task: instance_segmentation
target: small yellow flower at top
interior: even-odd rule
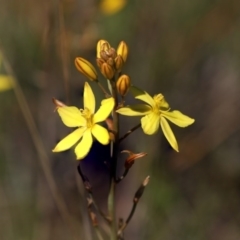
[[[125,6],[127,1],[125,0],[101,0],[100,5],[100,9],[103,13],[107,15],[111,15],[116,13],[118,12]]]
[[[89,152],[93,142],[93,135],[102,145],[106,145],[110,142],[109,132],[103,127],[98,124],[100,122],[105,121],[114,108],[114,100],[112,97],[107,99],[102,100],[99,110],[95,114],[95,98],[90,86],[86,81],[84,88],[84,109],[79,109],[76,107],[71,106],[57,105],[57,110],[64,124],[69,127],[76,127],[78,128],[60,141],[52,151],[57,152],[64,151],[70,148],[80,140],[80,141],[75,148],[75,153],[78,160],[83,159]]]
[[[195,120],[183,114],[179,111],[173,110],[175,111],[170,111],[169,104],[165,100],[164,96],[161,94],[156,95],[152,97],[146,92],[137,88],[132,86],[131,90],[136,99],[143,100],[146,104],[138,104],[124,107],[117,110],[118,113],[123,115],[130,116],[145,116],[141,118],[141,125],[145,134],[151,135],[157,132],[159,128],[159,125],[161,125],[162,130],[166,138],[174,150],[179,151],[177,142],[175,137],[167,121],[168,120],[180,127],[186,127],[192,124]]]

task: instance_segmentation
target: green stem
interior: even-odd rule
[[[116,228],[115,213],[115,183],[114,179],[112,179],[109,193],[108,200],[108,206],[109,214],[111,217],[111,221],[112,219],[111,223],[110,238],[112,240],[117,240]]]
[[[96,234],[99,240],[104,240],[102,235],[98,227],[95,227]]]
[[[121,227],[118,231],[118,237],[122,237],[121,236],[123,233],[124,229],[125,229],[132,218],[135,212],[137,205],[138,202],[134,202],[130,213],[126,221]]]
[[[125,170],[122,176],[121,176],[114,181],[117,183],[118,183],[124,179],[128,173],[129,171],[129,169],[125,169]]]
[[[118,113],[116,113],[116,111],[118,104],[118,97],[115,82],[113,78],[112,80],[110,80],[111,85],[112,95],[115,101],[115,106],[113,112],[113,124],[115,135],[115,140],[114,144],[112,141],[113,146],[113,150],[111,154],[111,174],[111,184],[108,199],[108,206],[109,214],[112,220],[111,224],[111,228],[110,239],[113,240],[117,240],[117,230],[115,214],[115,183],[117,168],[117,163],[119,135],[119,124]]]
[[[97,81],[97,83],[100,88],[105,95],[106,98],[112,97],[111,96],[105,89],[99,81]]]
[[[115,100],[115,105],[113,113],[113,126],[115,134],[115,140],[112,157],[113,161],[112,174],[113,172],[113,178],[116,179],[117,163],[118,150],[119,140],[119,117],[117,112],[116,111],[118,107],[118,96],[117,92],[116,85],[115,81],[111,81],[112,93],[112,95]]]
[[[129,136],[129,135],[140,127],[141,127],[141,123],[137,125],[128,131],[125,135],[120,138],[119,137],[119,142],[123,141],[125,138]]]

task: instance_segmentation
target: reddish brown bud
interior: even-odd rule
[[[117,54],[115,49],[114,48],[110,48],[108,51],[110,57],[114,59],[115,57],[116,59]]]
[[[109,58],[107,61],[107,65],[108,64],[113,67],[114,67],[115,62],[114,62],[113,58]]]
[[[105,62],[102,58],[98,58],[97,57],[96,62],[99,68],[101,68],[102,64]]]
[[[122,69],[124,62],[122,56],[118,55],[115,59],[114,62],[115,60],[115,66],[116,70],[120,72]]]
[[[105,61],[107,61],[109,57],[106,51],[102,50],[101,52],[100,50],[100,58],[101,58]]]
[[[128,91],[130,87],[130,82],[131,84],[129,76],[125,75],[121,75],[123,76],[120,76],[116,83],[116,87],[118,91],[121,96],[125,96]]]
[[[150,178],[149,176],[145,178],[143,182],[139,188],[136,192],[133,200],[134,203],[137,203],[141,197],[145,189],[145,188],[149,182]]]
[[[114,74],[115,73],[113,67],[106,63],[103,63],[100,70],[102,71],[100,72],[104,75],[103,76],[109,80],[111,80],[113,78]]]
[[[55,104],[56,108],[67,106],[65,104],[58,100],[54,98],[52,98],[52,102]]]
[[[147,155],[147,153],[143,152],[138,153],[134,153],[128,150],[124,150],[120,153],[128,153],[129,155],[129,156],[125,161],[125,169],[130,169],[134,163],[136,159],[142,158],[143,157]]]

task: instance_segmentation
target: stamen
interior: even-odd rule
[[[91,114],[90,110],[87,108],[83,109],[80,109],[81,115],[86,119],[87,123],[86,126],[87,124],[87,128],[91,128],[93,125],[93,114]]]

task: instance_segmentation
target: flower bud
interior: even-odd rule
[[[97,57],[96,62],[99,68],[101,68],[102,64],[105,62],[102,58],[98,58]]]
[[[125,169],[130,169],[134,163],[136,159],[142,158],[143,157],[147,155],[147,153],[143,152],[138,153],[134,153],[128,150],[124,150],[120,153],[128,153],[129,155],[127,159],[125,161],[125,165],[124,163]]]
[[[113,78],[114,74],[115,73],[113,68],[108,64],[106,62],[102,64],[101,69],[100,68],[102,75],[103,73],[103,76],[110,80]]]
[[[115,49],[114,48],[110,48],[108,51],[110,57],[114,59],[115,57],[116,59],[117,54]]]
[[[110,47],[111,48],[110,44],[106,41],[107,42],[102,43],[101,48],[101,50],[106,51],[106,52],[109,51]]]
[[[128,54],[128,48],[127,44],[123,41],[121,41],[118,46],[117,50],[117,54],[121,56],[122,57],[124,62],[126,62],[126,61]]]
[[[104,60],[105,61],[107,61],[109,57],[107,52],[103,50],[101,50],[100,53],[100,58]]]
[[[119,55],[115,58],[114,62],[115,60],[115,66],[116,70],[120,72],[123,66],[124,61],[123,60],[122,56]]]
[[[93,81],[97,81],[97,74],[96,70],[92,64],[85,59],[84,59],[80,57],[79,57],[75,59],[75,65],[78,70],[84,75],[88,78]]]
[[[65,107],[66,105],[62,102],[54,98],[52,98],[52,102],[55,104],[56,108],[56,110],[61,107]]]
[[[118,91],[121,96],[125,96],[128,91],[130,87],[130,80],[129,76],[125,75],[121,75],[123,76],[120,76],[116,83],[116,87]]]
[[[110,58],[107,60],[107,64],[111,65],[110,66],[114,67],[115,62],[114,61],[112,58]]]
[[[105,40],[99,40],[97,44],[97,50],[96,48],[97,54],[97,58],[100,58],[100,53],[103,49],[102,50],[102,46],[105,42],[106,43],[109,45],[110,48],[110,44]]]
[[[144,180],[141,185],[136,192],[133,200],[134,203],[137,203],[140,199],[145,189],[145,188],[149,182],[150,178],[150,176],[147,176]]]

